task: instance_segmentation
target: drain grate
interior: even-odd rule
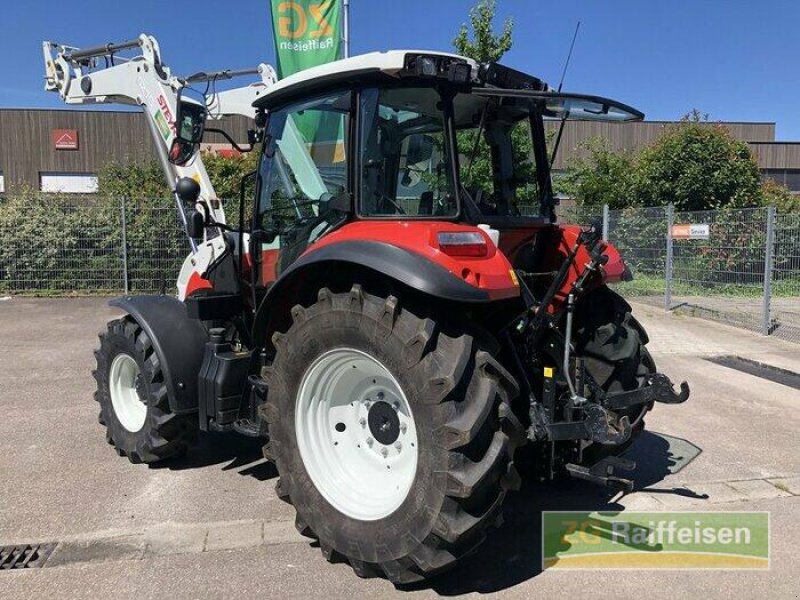
[[[0,546],[0,570],[22,569],[29,568],[38,568],[44,566],[46,561],[57,545],[56,543],[44,543],[46,544]]]

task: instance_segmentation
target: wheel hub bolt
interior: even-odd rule
[[[368,446],[372,446],[374,442],[373,438],[369,437],[368,437],[366,441]]]
[[[377,396],[379,400],[383,400],[385,396],[384,392],[381,391],[377,393]]]
[[[364,417],[362,417],[359,422],[362,427],[366,427],[367,421]]]
[[[387,457],[388,453],[388,449],[385,447],[384,446],[381,450],[381,453],[383,457]]]
[[[404,423],[400,425],[400,429],[401,433],[405,434],[407,430],[407,425]]]
[[[395,410],[399,410],[400,405],[397,401],[393,403],[393,406]]]
[[[397,451],[400,452],[402,449],[402,445],[399,441],[397,442],[396,442],[394,446]]]

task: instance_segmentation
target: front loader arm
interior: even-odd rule
[[[225,223],[225,216],[216,199],[216,195],[201,158],[197,156],[184,166],[172,165],[166,158],[175,137],[175,117],[177,113],[178,92],[184,86],[161,61],[158,43],[152,36],[142,34],[135,40],[83,50],[45,41],[43,47],[46,69],[45,90],[58,92],[66,104],[120,104],[141,107],[150,128],[168,185],[172,190],[180,177],[188,177],[197,181],[201,189],[199,202],[210,208],[210,215],[216,222]],[[122,59],[115,53],[139,47],[142,54],[131,59]],[[178,201],[178,211],[185,226],[186,218],[182,204]]]
[[[45,89],[59,94],[67,105],[117,104],[140,107],[145,116],[168,187],[174,191],[179,179],[186,177],[195,180],[200,185],[200,194],[195,208],[207,216],[207,222],[225,225],[226,221],[224,209],[215,192],[199,151],[184,165],[174,165],[167,156],[176,137],[175,121],[178,111],[179,92],[190,84],[202,84],[212,91],[207,96],[208,119],[217,120],[229,115],[241,115],[252,119],[256,117],[253,104],[277,79],[273,68],[263,63],[254,69],[197,74],[185,79],[177,78],[163,62],[157,39],[143,33],[134,40],[84,49],[48,42],[43,43],[45,70]],[[219,227],[207,228],[202,243],[190,238],[192,256],[187,260],[178,285],[180,298],[185,296],[185,282],[190,270],[203,277],[209,269],[228,249]],[[217,81],[259,74],[259,80],[247,86],[218,92],[214,89]],[[176,194],[175,199],[179,217],[185,228],[187,221],[186,208]],[[137,53],[131,58],[120,57],[120,52]]]

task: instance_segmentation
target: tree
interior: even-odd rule
[[[702,122],[696,110],[676,125],[671,127],[651,146],[642,151],[637,162],[634,187],[637,203],[644,206],[674,204],[678,211],[691,211],[723,208],[727,206],[735,207],[754,206],[760,203],[760,175],[756,161],[746,143],[735,139],[723,125]]]
[[[496,11],[496,0],[481,0],[470,10],[469,17],[471,22],[472,32],[471,40],[468,24],[463,24],[452,44],[458,53],[473,59],[480,63],[493,62],[499,61],[505,53],[511,49],[512,45],[513,19],[509,18],[504,22],[502,33],[495,35],[493,28],[493,23]]]
[[[584,204],[591,206],[606,204],[613,210],[630,206],[635,196],[634,189],[635,157],[629,152],[615,152],[610,149],[607,142],[600,137],[588,141],[584,147],[589,156],[574,160],[564,176],[553,183],[558,192],[579,200]]]
[[[259,154],[258,150],[236,156],[225,156],[208,152],[203,154],[203,161],[218,197],[224,200],[237,203],[240,195],[240,184],[243,177],[249,173],[257,169]]]
[[[670,127],[651,145],[635,155],[625,152],[614,152],[606,145],[595,142],[587,147],[589,157],[575,160],[569,165],[565,179],[566,191],[585,204],[608,204],[616,209],[631,206],[658,206],[673,203],[678,211],[712,210],[727,207],[735,208],[762,205],[764,195],[757,163],[746,143],[736,140],[723,125],[707,123],[707,117],[695,110],[684,117],[681,122]]]
[[[496,11],[496,0],[481,0],[470,10],[471,34],[469,25],[463,24],[453,43],[456,53],[472,59],[479,63],[498,62],[512,47],[513,20],[509,18],[504,22],[502,32],[496,33],[493,28]],[[464,186],[471,189],[491,190],[493,183],[493,172],[490,149],[484,138],[475,139],[479,132],[475,129],[458,132],[457,137],[459,152],[467,157],[462,166],[461,179]],[[514,158],[518,205],[522,206],[535,204],[536,190],[536,176],[534,166],[530,159],[531,151],[531,134],[527,121],[515,125],[511,131],[511,135]]]
[[[766,178],[761,185],[761,206],[767,206],[774,205],[779,213],[783,214],[800,212],[800,194],[794,194],[788,188],[781,184],[770,178]]]
[[[130,200],[141,201],[170,198],[171,193],[166,184],[162,169],[155,160],[141,162],[131,161],[123,163],[113,162],[107,163],[98,174],[98,197],[116,199],[123,197]]]
[[[136,201],[159,200],[172,198],[172,194],[166,184],[162,169],[155,160],[145,162],[109,163],[98,174],[98,194],[103,197],[116,198],[124,197]],[[202,158],[208,174],[217,195],[221,199],[237,203],[239,196],[240,182],[243,177],[257,168],[258,151],[235,156],[226,156],[209,152],[203,152]]]

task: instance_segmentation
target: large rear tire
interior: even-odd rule
[[[605,285],[587,294],[575,315],[578,323],[578,352],[585,357],[588,371],[596,383],[607,393],[635,390],[643,385],[648,375],[656,372],[655,363],[646,346],[649,340],[645,330],[632,314],[632,308],[624,299]],[[619,414],[628,416],[635,434],[642,430],[644,417],[654,404],[649,403],[622,410]]]
[[[97,384],[95,399],[100,405],[99,422],[106,427],[106,438],[120,456],[126,456],[132,463],[154,463],[184,453],[196,438],[196,415],[177,415],[171,412],[160,359],[148,335],[132,317],[127,317],[109,322],[106,332],[100,334],[100,347],[95,353],[97,368],[92,372]]]
[[[269,425],[270,440],[264,455],[275,462],[279,473],[278,496],[296,506],[296,527],[304,535],[317,540],[327,560],[346,560],[360,577],[385,576],[396,584],[410,584],[452,567],[483,540],[489,527],[499,523],[506,491],[519,485],[512,454],[525,435],[509,406],[518,389],[512,377],[498,364],[485,344],[463,330],[446,328],[434,310],[425,316],[402,306],[397,297],[378,298],[354,286],[349,293],[335,294],[323,288],[311,307],[294,306],[288,332],[274,334],[275,359],[262,373],[268,385],[267,400],[259,411]]]

